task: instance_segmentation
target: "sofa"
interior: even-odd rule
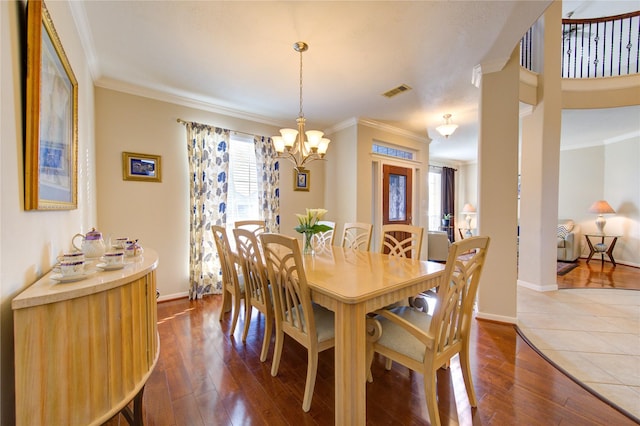
[[[579,226],[575,224],[573,220],[568,219],[558,220],[557,233],[557,261],[573,262],[578,259],[580,254],[581,236]]]
[[[428,231],[427,236],[427,246],[428,254],[427,256],[430,261],[446,262],[448,255],[449,250],[450,242],[448,238],[448,233],[445,231]]]

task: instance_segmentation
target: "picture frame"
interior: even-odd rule
[[[132,181],[161,182],[161,156],[157,155],[145,154],[129,152],[123,152],[122,155],[123,180]]]
[[[26,107],[25,115],[26,129],[24,174],[25,180],[25,210],[68,210],[77,209],[78,115],[78,84],[53,23],[44,3],[39,0],[30,0],[27,4],[27,48]]]
[[[294,167],[293,174],[293,187],[294,191],[310,191],[310,171],[306,169],[295,169]]]

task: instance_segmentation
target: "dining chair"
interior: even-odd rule
[[[460,364],[468,398],[472,408],[478,405],[472,381],[469,353],[470,322],[473,315],[473,309],[480,278],[489,244],[489,237],[478,236],[465,239],[452,244],[443,273],[439,281],[436,304],[432,315],[410,307],[402,306],[389,310],[378,310],[375,317],[367,319],[367,361],[370,372],[374,351],[388,358],[424,375],[424,388],[428,412],[433,425],[440,425],[437,401],[436,373],[439,368],[448,365],[449,361],[455,354],[459,354]],[[392,366],[386,364],[387,371]]]
[[[372,232],[373,225],[368,223],[360,223],[356,222],[354,223],[345,223],[342,239],[342,247],[351,248],[363,251],[369,251]]]
[[[266,220],[244,220],[240,221],[234,221],[234,229],[246,229],[252,232],[256,235],[258,235],[263,232],[266,232]]]
[[[278,371],[285,333],[307,349],[308,355],[307,375],[302,407],[305,412],[309,411],[315,385],[319,352],[334,347],[335,343],[334,334],[334,313],[312,302],[310,290],[308,286],[299,244],[297,239],[279,234],[265,233],[260,236],[269,277],[274,297],[276,333],[275,346],[271,372],[272,376],[276,376]]]
[[[387,224],[382,226],[382,234],[380,243],[379,252],[393,256],[405,257],[406,258],[420,259],[424,228],[416,226],[403,224]]]
[[[318,249],[327,248],[333,245],[335,233],[335,222],[331,221],[318,221],[317,223],[321,225],[326,225],[332,228],[330,230],[313,234],[312,240],[312,244]]]
[[[222,275],[222,291],[223,297],[222,306],[220,312],[219,321],[222,321],[227,306],[232,302],[233,308],[232,324],[230,330],[230,335],[234,334],[235,329],[239,315],[240,305],[240,301],[244,298],[245,316],[245,321],[248,321],[246,314],[248,306],[248,300],[245,293],[244,278],[242,275],[238,275],[237,270],[236,257],[231,248],[226,230],[223,226],[212,225],[212,231],[219,258]]]
[[[246,297],[248,298],[247,308],[245,311],[245,323],[242,337],[242,341],[245,342],[248,334],[252,313],[253,306],[264,315],[265,328],[260,359],[263,363],[266,359],[271,339],[274,319],[273,305],[267,276],[261,252],[261,247],[255,234],[249,230],[235,228],[233,232],[235,238],[236,244],[237,257],[241,266],[244,279]]]

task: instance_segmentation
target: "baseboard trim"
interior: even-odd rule
[[[496,322],[517,325],[517,318],[487,313],[485,313],[478,311],[474,316],[478,319],[488,320]]]
[[[550,291],[554,291],[558,290],[558,286],[556,282],[556,284],[543,285],[531,283],[523,280],[517,280],[517,285],[520,286],[536,291],[543,292]]]
[[[162,302],[186,297],[190,296],[188,292],[179,292],[181,293],[177,293],[166,295],[162,295],[158,298],[158,302]]]

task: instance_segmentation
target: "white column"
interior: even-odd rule
[[[546,11],[543,17],[544,36],[543,57],[538,80],[538,104],[534,106],[532,114],[523,118],[522,123],[521,180],[519,265],[518,274],[518,284],[540,291],[557,290],[556,273],[559,164],[561,128],[561,43],[561,1],[554,1]]]
[[[482,74],[480,86],[481,92],[479,114],[480,127],[478,149],[478,225],[479,235],[488,235],[491,239],[488,254],[478,294],[478,310],[477,317],[512,323],[516,321],[517,241],[517,192],[518,170],[519,108],[519,47],[517,47],[501,70]]]

